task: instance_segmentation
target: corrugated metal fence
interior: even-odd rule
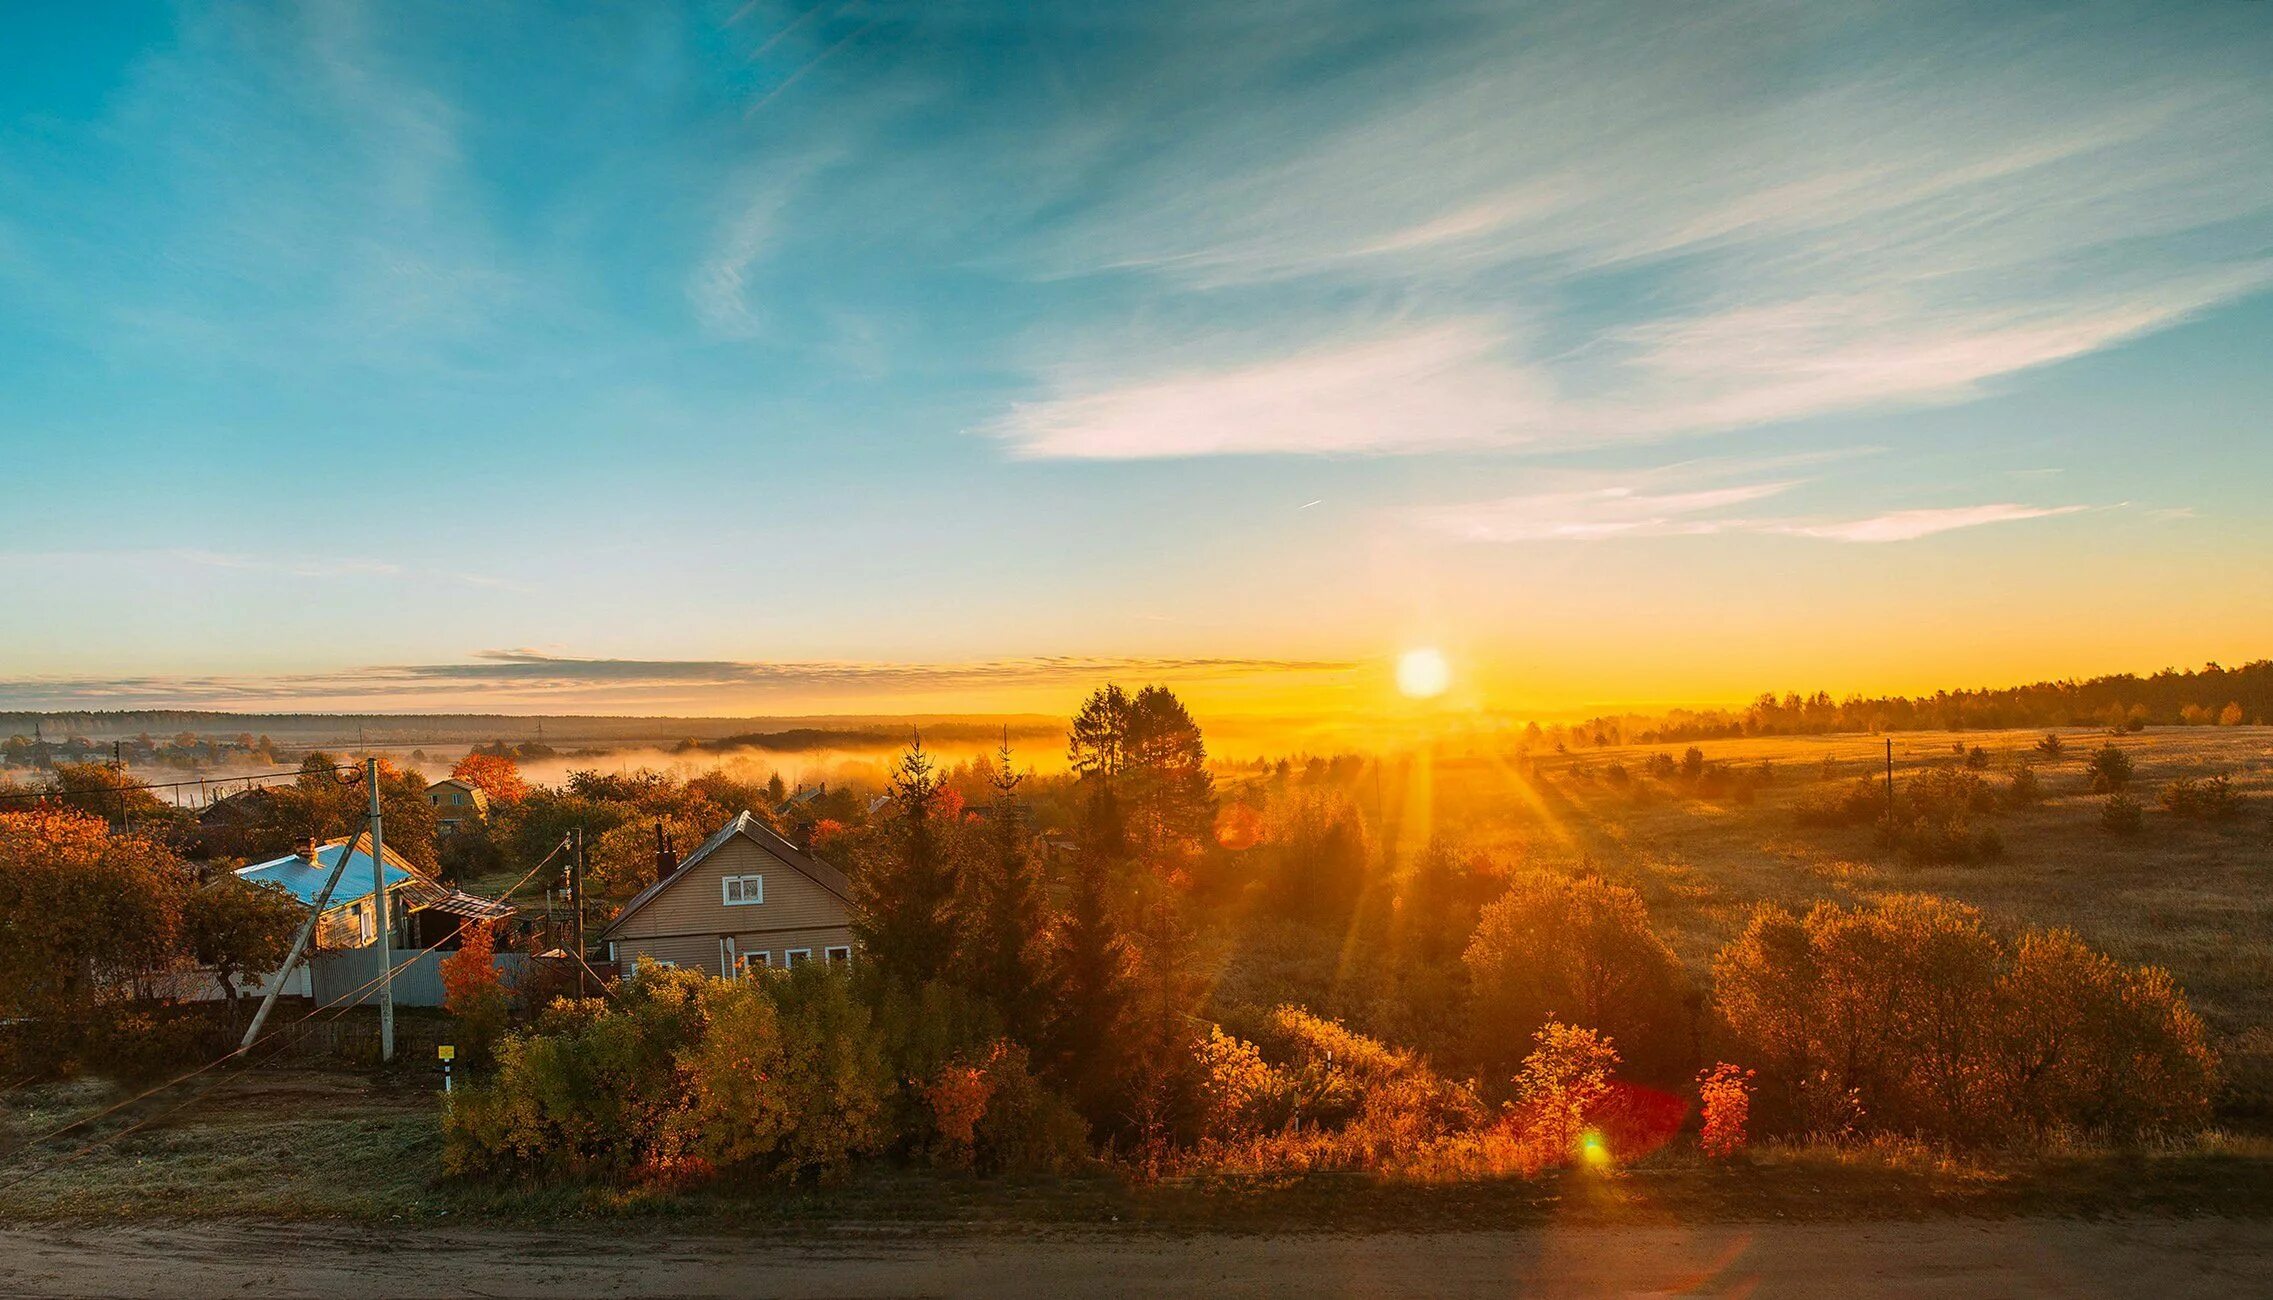
[[[374,945],[359,949],[321,954],[311,963],[313,983],[312,995],[316,1007],[376,1005],[379,998],[378,978],[382,969],[378,947]],[[440,1007],[445,999],[439,964],[447,954],[427,951],[396,970],[391,979],[393,1001],[399,1006]],[[499,953],[493,958],[503,981],[509,988],[518,985],[529,958],[522,953]]]

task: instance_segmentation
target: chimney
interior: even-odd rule
[[[678,860],[675,848],[660,819],[655,822],[655,878],[658,882],[668,877],[677,866]]]
[[[312,838],[302,837],[295,840],[291,850],[294,855],[312,864],[316,863],[316,843]]]

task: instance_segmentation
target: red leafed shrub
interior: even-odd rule
[[[1701,1146],[1707,1154],[1716,1158],[1729,1158],[1746,1145],[1753,1072],[1723,1061],[1700,1073],[1698,1081],[1702,1110]]]
[[[940,1155],[945,1163],[966,1168],[972,1163],[978,1122],[985,1115],[994,1085],[985,1067],[956,1060],[944,1066],[921,1091],[932,1112],[940,1141]]]
[[[440,961],[439,972],[444,988],[444,1006],[457,1021],[458,1046],[464,1050],[469,1066],[487,1066],[493,1048],[505,1029],[508,1016],[508,996],[495,963],[495,936],[491,922],[468,920],[460,930],[460,948]]]

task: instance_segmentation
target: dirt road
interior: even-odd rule
[[[900,1236],[879,1232],[782,1239],[546,1232],[320,1227],[33,1227],[0,1229],[0,1294],[12,1296],[529,1296],[745,1296],[858,1297],[975,1295],[997,1300],[1065,1296],[1497,1296],[1711,1295],[1754,1296],[2157,1296],[2157,1300],[2273,1293],[2273,1222],[2208,1220],[1944,1222],[1547,1229],[1492,1233],[1260,1236],[1101,1234]]]

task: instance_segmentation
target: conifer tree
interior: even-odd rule
[[[1092,782],[1080,829],[1066,909],[1059,927],[1054,955],[1055,1012],[1050,1028],[1060,1075],[1077,1104],[1094,1123],[1110,1124],[1115,1116],[1120,1037],[1131,996],[1130,951],[1117,906],[1118,879],[1126,872],[1127,844],[1118,803],[1109,783]]]
[[[980,895],[972,965],[982,972],[984,991],[996,1004],[1013,1036],[1028,1042],[1042,1009],[1043,981],[1039,950],[1043,924],[1043,901],[1032,853],[1025,808],[1017,793],[1025,777],[1015,770],[1006,730],[989,783],[993,793],[992,859],[978,889],[969,891]]]
[[[957,881],[955,828],[940,815],[942,780],[931,757],[925,751],[919,733],[893,770],[890,786],[893,808],[877,846],[866,856],[853,880],[855,928],[869,962],[915,986],[948,973],[954,958],[955,925],[952,909]]]

